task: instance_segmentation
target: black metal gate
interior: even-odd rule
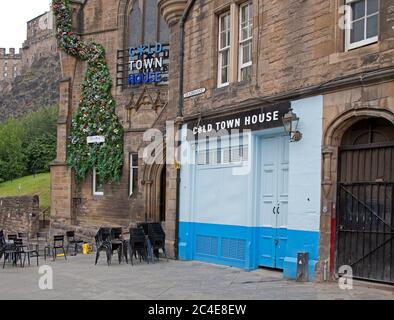
[[[389,283],[394,283],[394,142],[377,144],[348,146],[340,148],[339,159],[337,214],[337,228],[336,239],[337,247],[336,262],[337,270],[340,266],[347,265],[352,266],[354,278],[365,279]]]

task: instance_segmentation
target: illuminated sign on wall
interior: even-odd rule
[[[151,45],[142,45],[138,47],[132,47],[127,50],[118,50],[118,66],[117,70],[118,76],[117,81],[117,85],[137,86],[147,84],[165,84],[168,80],[169,52],[169,45],[167,44],[156,43]]]

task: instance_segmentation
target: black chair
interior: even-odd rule
[[[18,250],[24,257],[23,262],[23,266],[25,266],[26,258],[27,257],[29,267],[31,264],[31,258],[36,258],[36,262],[38,267],[39,265],[39,254],[37,250],[35,249],[30,248],[30,245],[25,243],[24,245],[23,240],[24,239],[17,239],[15,243]]]
[[[21,239],[18,239],[14,240],[9,240],[14,242],[12,243],[6,244],[2,252],[4,256],[3,269],[5,268],[6,261],[10,259],[12,260],[12,265],[17,267],[17,263],[19,259],[20,261],[20,266],[23,267],[23,264],[22,255],[24,255],[22,248],[23,248],[23,243]]]
[[[109,228],[100,228],[95,237],[96,246],[97,250],[96,254],[95,265],[97,265],[98,260],[100,256],[100,252],[104,251],[106,254],[108,267],[111,263],[112,257],[112,252],[111,233],[111,229]]]
[[[68,255],[70,245],[74,246],[74,255],[77,255],[78,251],[78,247],[82,245],[84,242],[85,241],[76,238],[75,235],[75,231],[68,231],[67,233],[66,231],[67,245],[67,249],[66,251]]]
[[[18,239],[22,239],[22,240],[27,242],[29,241],[29,237],[28,233],[20,232],[19,232],[17,236],[18,236]]]
[[[148,237],[152,246],[153,251],[156,258],[159,259],[160,255],[160,249],[161,249],[166,259],[168,260],[168,259],[165,247],[165,233],[160,223],[149,223],[148,226]]]
[[[128,246],[131,264],[132,266],[133,264],[133,257],[137,259],[139,258],[140,262],[143,260],[148,262],[149,264],[148,255],[148,251],[147,247],[146,236],[143,229],[141,228],[130,228],[129,232],[130,234],[129,244]]]
[[[65,252],[64,241],[64,235],[55,235],[53,239],[53,245],[52,249],[53,259],[55,261],[57,257],[57,250],[62,250],[65,260],[67,260],[66,251]]]
[[[41,253],[43,250],[44,259],[46,260],[47,255],[50,256],[51,254],[51,249],[50,245],[48,241],[48,234],[45,232],[38,232],[36,235],[36,236],[31,243],[35,248],[35,249],[39,254],[41,257]]]
[[[14,241],[18,239],[18,238],[17,234],[9,234],[7,237],[8,240],[10,241]]]
[[[0,230],[0,261],[3,256],[5,254],[3,253],[6,247],[6,243],[3,230]]]
[[[122,228],[111,228],[111,248],[112,252],[111,256],[112,258],[113,252],[117,251],[118,253],[118,258],[119,264],[121,263],[122,259],[122,255],[124,251],[124,243],[122,234],[123,234]],[[126,255],[127,255],[127,251],[126,250]],[[127,257],[126,256],[126,261],[127,259]]]

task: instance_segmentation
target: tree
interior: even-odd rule
[[[19,122],[13,118],[9,118],[0,129],[0,177],[4,180],[12,180],[23,176],[26,171],[25,160],[23,152],[22,139],[23,139],[24,131],[23,127],[20,122]]]
[[[34,139],[27,147],[24,152],[26,159],[26,163],[28,172],[34,174],[48,172],[50,168],[50,162],[53,161],[56,156],[56,139],[53,135],[45,134]]]

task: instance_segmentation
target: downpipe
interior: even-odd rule
[[[178,104],[176,122],[178,125],[178,129],[177,133],[178,137],[177,148],[178,155],[177,157],[177,161],[180,159],[181,133],[183,122],[184,94],[184,89],[183,85],[184,79],[184,45],[185,41],[184,32],[185,23],[194,4],[195,4],[196,0],[189,0],[181,18],[179,26],[180,30],[179,35],[179,70],[180,78],[179,76],[178,99]],[[181,172],[181,165],[176,162],[177,177],[176,178],[176,206],[175,237],[174,246],[175,258],[179,261],[179,234],[180,212],[180,194]]]

